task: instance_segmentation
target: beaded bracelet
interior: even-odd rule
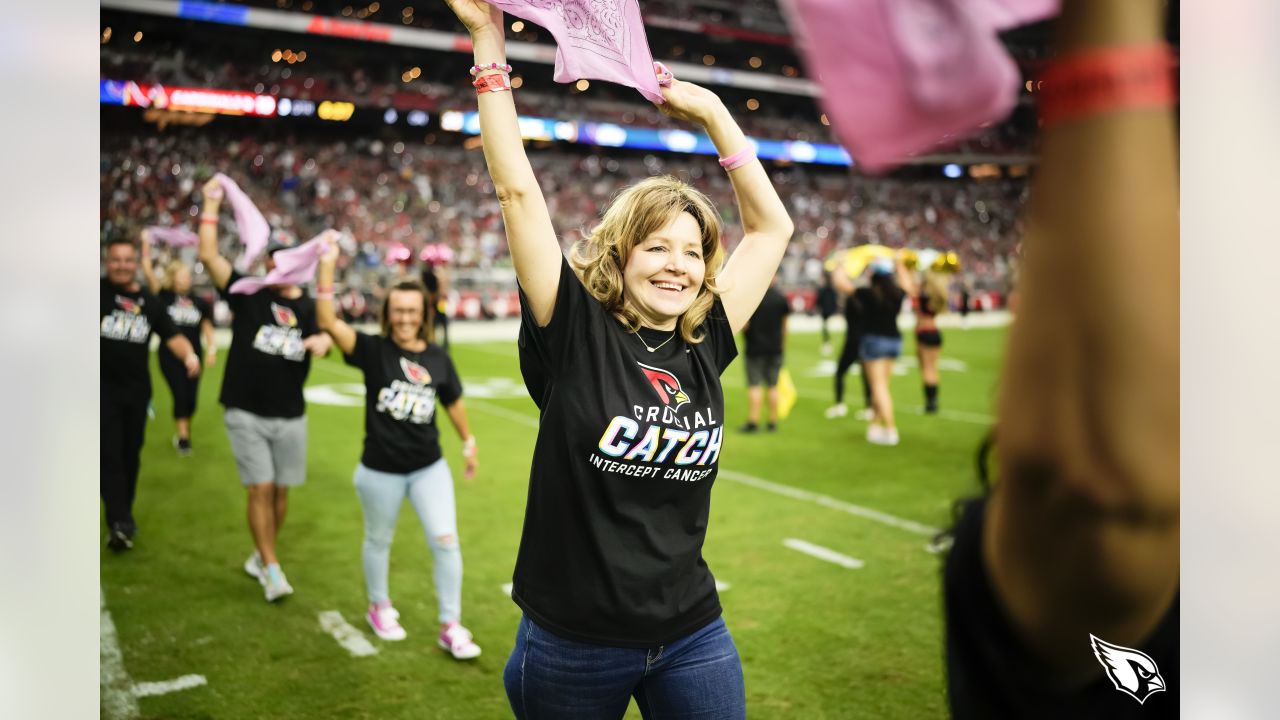
[[[475,65],[470,68],[470,73],[473,77],[478,75],[481,72],[492,70],[499,70],[504,73],[510,73],[512,70],[512,66],[508,64],[501,64],[494,62],[484,65]]]

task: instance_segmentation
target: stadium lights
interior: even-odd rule
[[[112,33],[112,28],[108,25],[102,32],[101,40],[102,44],[106,44],[111,39]]]
[[[953,179],[960,178],[963,174],[963,170],[960,165],[953,163],[948,163],[943,168],[943,174],[947,177]]]
[[[523,31],[525,27],[523,21],[518,20],[513,22],[511,28],[512,31],[518,33]]]
[[[702,59],[703,65],[711,66],[715,64],[715,57],[709,54],[705,54]]]
[[[826,126],[830,126],[830,122],[828,117],[825,113],[821,114],[819,119],[822,125]]]
[[[754,56],[749,59],[749,65],[754,69],[758,69],[762,66],[763,62],[761,58],[756,56]]]
[[[143,31],[137,31],[133,37],[134,42],[136,43],[140,42],[143,37]]]
[[[271,58],[273,62],[279,62],[283,56],[281,51],[278,49],[271,54]]]
[[[590,84],[586,79],[579,79],[575,85],[575,87],[579,92],[585,91],[589,88]]]
[[[760,105],[759,101],[755,98],[751,98],[746,101],[746,106],[748,110],[753,111],[759,109]]]

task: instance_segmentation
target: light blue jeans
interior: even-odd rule
[[[406,495],[422,523],[433,558],[433,576],[439,608],[439,622],[446,623],[460,620],[461,606],[462,562],[457,535],[456,513],[452,475],[444,458],[431,465],[408,474],[394,474],[377,471],[358,463],[354,476],[354,484],[362,505],[364,518],[363,563],[369,601],[375,603],[389,600],[388,580],[390,548],[401,507]]]

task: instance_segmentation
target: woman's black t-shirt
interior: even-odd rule
[[[522,536],[514,576],[513,600],[537,623],[566,639],[608,646],[649,647],[685,636],[719,617],[721,610],[713,579],[701,553],[708,522],[710,493],[725,436],[720,375],[738,353],[730,327],[718,298],[701,329],[705,341],[691,346],[678,335],[652,353],[593,298],[563,260],[555,309],[548,326],[538,328],[523,294],[519,352],[528,390],[541,410]],[[643,330],[648,346],[655,347],[666,338]]]
[[[212,310],[208,303],[201,299],[188,295],[179,295],[171,290],[162,290],[157,296],[171,319],[180,332],[190,341],[196,353],[203,353],[200,328],[202,321],[212,318]],[[175,359],[167,348],[162,346],[160,352],[162,356]]]
[[[360,463],[373,470],[397,474],[406,474],[434,464],[442,455],[435,418],[437,398],[445,406],[453,405],[462,395],[462,386],[451,359],[440,346],[429,345],[421,353],[405,350],[386,337],[357,333],[356,348],[344,358],[347,364],[360,368],[364,372],[366,393],[364,448]]]
[[[957,720],[996,718],[1044,718],[1050,720],[1084,718],[1177,718],[1179,710],[1179,604],[1177,596],[1151,636],[1138,649],[1153,659],[1167,689],[1146,696],[1143,703],[1116,688],[1099,666],[1099,676],[1083,686],[1065,687],[1017,636],[992,588],[982,556],[982,539],[987,503],[986,498],[967,501],[954,530],[954,542],[945,562],[944,578],[948,691],[951,716]],[[1089,636],[1080,640],[1089,647]]]
[[[900,288],[895,286],[888,293],[884,301],[880,301],[872,288],[864,286],[855,290],[853,299],[862,308],[861,320],[861,330],[863,334],[897,338],[901,336],[897,323],[897,319],[906,293]]]
[[[310,368],[311,356],[303,345],[304,338],[317,333],[314,302],[305,295],[290,300],[268,288],[253,294],[223,293],[233,314],[231,341],[219,400],[225,407],[233,407],[265,417],[291,418],[303,416],[305,410],[303,387]],[[227,283],[228,288],[243,276],[233,270]]]
[[[102,394],[107,397],[138,400],[149,398],[151,393],[150,372],[148,368],[149,345],[151,334],[156,331],[163,340],[168,340],[178,332],[155,296],[145,291],[123,289],[102,278],[100,286],[100,381]]]

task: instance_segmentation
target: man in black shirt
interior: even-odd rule
[[[246,572],[260,581],[267,601],[272,602],[293,592],[277,560],[275,542],[287,510],[288,488],[305,482],[306,428],[303,388],[310,366],[310,355],[326,355],[332,342],[316,325],[314,304],[297,285],[272,286],[252,294],[228,292],[241,276],[218,251],[216,227],[223,190],[215,179],[204,185],[204,205],[199,231],[199,257],[233,313],[232,334],[220,397],[225,409],[224,417],[242,483],[247,489],[249,526],[257,549],[243,564]],[[267,248],[267,270],[274,266],[269,256],[285,247],[273,245]]]
[[[119,238],[111,241],[106,248],[106,276],[101,280],[100,301],[100,418],[101,466],[100,489],[109,529],[108,547],[117,551],[131,549],[136,528],[132,512],[151,390],[148,362],[150,337],[153,331],[161,336],[167,348],[180,358],[190,376],[198,375],[200,367],[198,356],[187,339],[180,334],[156,298],[142,289],[136,278],[138,267],[138,250],[128,239]]]
[[[777,288],[778,279],[776,274],[771,285],[743,332],[746,348],[746,361],[748,392],[748,421],[742,428],[743,432],[752,433],[758,431],[763,393],[762,387],[768,387],[768,416],[767,431],[775,432],[778,419],[778,398],[777,383],[783,360],[787,321],[790,310],[786,298]]]

